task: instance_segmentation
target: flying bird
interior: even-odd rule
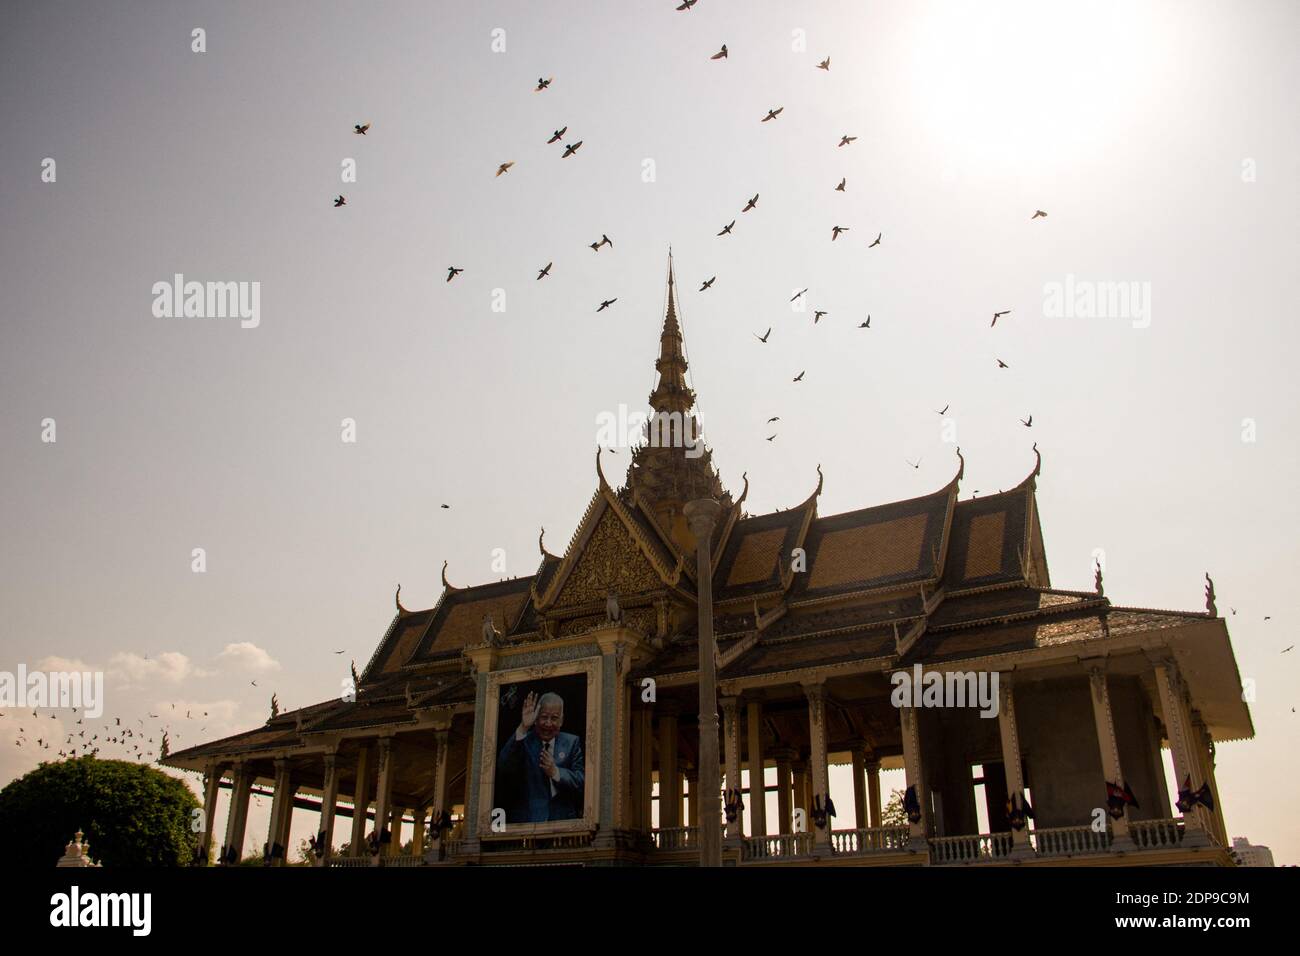
[[[796,300],[809,290],[806,288],[799,291],[791,298],[790,302],[794,302]]]
[[[769,424],[780,420],[780,416],[775,416],[768,419],[767,422]]]
[[[871,315],[868,315],[867,320],[859,325],[858,328],[862,329],[863,328],[870,328]]]
[[[364,124],[354,124],[354,134],[365,135],[371,126],[371,122],[367,122]]]
[[[735,224],[735,220],[732,220],[732,222],[723,227],[723,229],[716,235],[719,236],[730,234]]]
[[[450,506],[444,503],[440,505],[441,510],[442,509],[449,510]]]
[[[1282,650],[1280,653],[1286,653],[1292,650],[1293,650],[1295,645],[1294,644]]]
[[[845,227],[833,226],[833,230],[832,241],[836,240],[839,234],[846,231],[849,231],[850,227]]]
[[[840,182],[835,188],[836,191],[846,191],[846,177],[843,177]]]
[[[535,88],[534,92],[539,92],[548,88],[552,84],[554,77],[548,78],[539,78],[537,87]]]
[[[463,272],[464,268],[450,267],[448,269],[448,275],[446,281],[449,282],[457,275]]]
[[[797,382],[801,381],[806,373],[805,371],[801,371],[798,376],[793,379],[793,382]]]
[[[1005,311],[998,312],[994,312],[990,328],[996,326],[996,321],[1001,317],[1011,312],[1011,310],[1003,310]]]
[[[1026,427],[1032,427],[1033,414],[1028,417],[1028,420],[1020,420],[1020,423]]]
[[[728,57],[727,45],[724,43],[721,47],[720,51],[710,57],[711,60],[715,60],[724,59]]]
[[[770,109],[765,117],[760,122],[766,122],[775,118],[783,111],[783,106],[775,109]]]
[[[600,245],[607,245],[612,248],[613,244],[606,234],[602,234]]]
[[[514,161],[508,161],[500,164],[496,172],[496,176],[498,177],[509,170],[514,165]]]
[[[334,208],[337,208],[346,205],[346,198],[342,195],[337,195],[333,201]]]
[[[1009,366],[999,358],[997,360],[997,364],[999,368],[1009,368]]]
[[[574,144],[567,144],[564,153],[562,154],[562,158],[566,158],[574,154],[582,144],[583,141],[579,141]]]
[[[914,463],[906,458],[905,460],[909,465],[915,469],[919,469],[919,464],[922,459],[918,458],[918,460]]]
[[[816,65],[816,68],[824,70],[829,72],[830,66],[830,57],[828,57]]]
[[[760,337],[756,333],[752,333],[760,342],[766,344],[772,330],[772,328],[770,327],[764,335]]]
[[[599,312],[603,311],[609,307],[617,301],[617,298],[608,300],[604,300],[596,311]]]
[[[1040,210],[1036,210],[1034,214],[1031,217],[1031,221],[1034,219],[1047,217],[1048,214],[1044,211]]]
[[[554,131],[547,143],[547,145],[560,141],[567,130],[567,125],[558,130]]]
[[[601,244],[598,240],[588,245],[594,251],[599,252]]]
[[[874,241],[870,244],[868,248],[873,248],[881,243],[883,233],[878,233],[878,235]]]
[[[769,436],[766,440],[770,442],[774,440],[776,436],[776,434],[771,435],[773,436]]]
[[[759,194],[755,194],[755,196],[750,199],[742,210],[742,212],[746,212],[756,207],[759,198]]]
[[[814,324],[818,323],[821,317],[829,313],[824,310],[821,311],[814,311]]]
[[[538,272],[537,281],[549,275],[553,262],[548,262],[548,264]]]
[[[716,279],[716,275],[703,282],[699,291],[704,291],[710,288]]]
[[[838,145],[841,147],[848,145],[855,141],[859,137],[855,136],[843,135]]]
[[[682,2],[679,6],[675,8],[677,12],[689,11],[699,0],[682,0]]]

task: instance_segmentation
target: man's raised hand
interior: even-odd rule
[[[532,727],[535,722],[539,710],[538,703],[538,695],[534,692],[530,692],[526,697],[522,706],[520,729],[521,734],[526,734]]]

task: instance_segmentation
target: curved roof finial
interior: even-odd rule
[[[608,483],[603,473],[601,462],[601,457],[602,449],[598,444],[596,455],[596,468],[598,475],[600,487],[604,489],[609,487]]]
[[[818,497],[822,491],[824,480],[823,474],[819,463],[816,468],[819,478],[817,487],[814,493],[814,497]]]
[[[538,542],[539,550],[542,556],[546,557],[548,554],[544,546],[544,537],[545,531],[544,526],[542,526],[539,535]]]
[[[450,584],[447,578],[446,572],[449,562],[445,559],[442,568],[441,578],[444,589],[451,591],[458,590]]]
[[[1033,450],[1036,457],[1036,462],[1032,477],[1036,477],[1040,475],[1041,471],[1041,463],[1042,465],[1041,455],[1037,447],[1036,440],[1033,444]]]
[[[959,460],[959,467],[956,475],[953,480],[954,482],[960,482],[964,475],[964,458],[961,453],[959,445],[956,448],[956,454]]]
[[[406,609],[402,605],[400,601],[400,596],[401,586],[398,582],[396,591],[395,600],[396,608],[399,613],[405,613]]]
[[[743,503],[747,496],[749,488],[749,485],[747,477],[747,471],[742,474],[742,479],[744,483],[744,487],[742,493],[736,503],[736,507],[738,507]]]

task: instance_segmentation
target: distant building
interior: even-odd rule
[[[1247,867],[1274,867],[1275,863],[1270,849],[1265,846],[1251,844],[1247,838],[1236,837],[1232,841],[1232,852],[1240,861],[1239,865]]]
[[[272,716],[264,726],[169,755],[166,765],[205,773],[206,841],[219,837],[215,808],[223,777],[233,791],[220,860],[234,865],[244,849],[249,795],[255,784],[275,788],[265,859],[284,865],[293,810],[318,814],[318,865],[677,864],[697,862],[723,819],[702,817],[699,781],[709,760],[725,775],[723,863],[731,865],[1233,864],[1214,772],[1216,744],[1255,736],[1230,638],[1207,578],[1205,610],[1185,611],[1116,606],[1105,596],[1098,567],[1093,591],[1052,586],[1035,492],[1041,461],[1006,492],[960,499],[961,455],[947,484],[920,497],[827,516],[818,509],[822,481],[795,507],[753,516],[724,487],[698,437],[671,267],[651,407],[668,430],[613,461],[631,461],[621,488],[610,485],[597,454],[594,494],[562,554],[541,551],[535,574],[462,588],[447,582],[434,608],[412,611],[400,605],[352,694]],[[711,644],[722,720],[720,748],[702,735],[698,700]],[[905,770],[907,822],[891,826],[881,820],[881,768]],[[336,816],[352,816],[350,846],[342,855],[329,846]],[[852,764],[850,792],[830,794],[829,764]],[[544,461],[521,461],[514,476],[522,502]],[[1161,749],[1171,749],[1179,800],[1170,807]],[[836,828],[834,804],[855,808],[857,828]],[[414,853],[400,852],[408,814]],[[775,819],[765,812],[768,791],[777,796]],[[748,789],[772,769],[776,782]]]

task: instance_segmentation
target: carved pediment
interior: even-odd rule
[[[553,607],[558,609],[605,601],[608,590],[612,589],[624,597],[653,590],[662,586],[662,580],[624,524],[612,510],[607,509],[601,516],[555,600]]]

